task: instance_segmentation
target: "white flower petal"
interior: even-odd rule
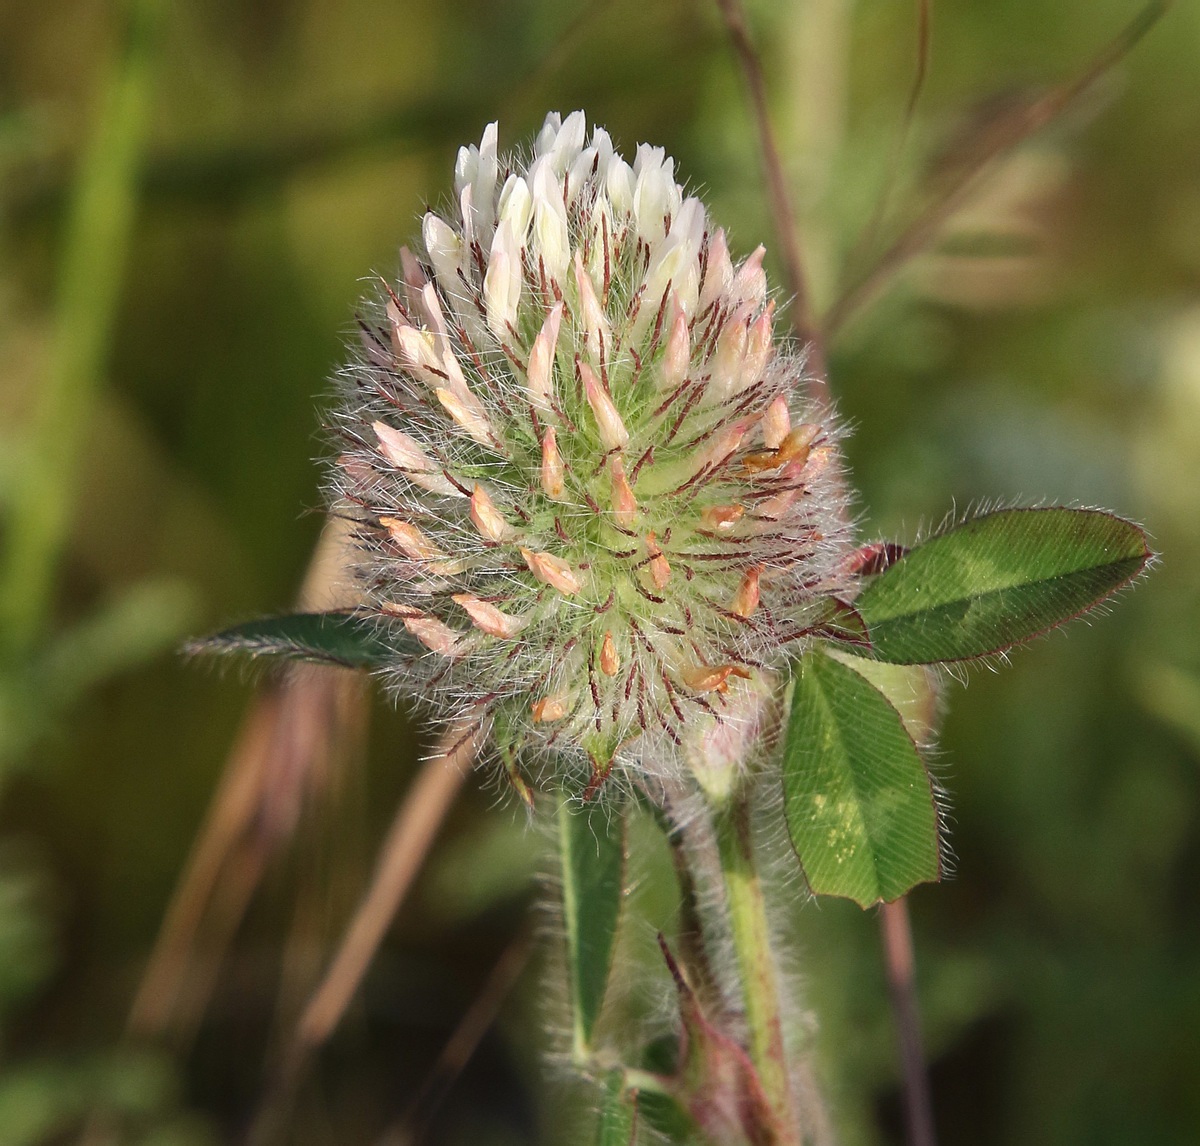
[[[492,244],[483,286],[483,292],[487,323],[494,334],[503,341],[511,338],[510,327],[515,325],[521,290],[521,266],[520,251],[510,224],[506,220],[498,227]]]
[[[498,209],[498,221],[509,223],[519,244],[524,244],[532,213],[532,197],[526,180],[514,173],[508,177],[500,195]]]

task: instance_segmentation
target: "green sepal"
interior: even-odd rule
[[[1153,556],[1140,527],[1106,512],[1064,508],[1004,510],[976,517],[913,548],[870,581],[853,604],[867,625],[873,657],[894,663],[925,664],[976,658],[1000,653],[1084,613],[1139,575]]]
[[[525,745],[525,735],[512,718],[513,714],[510,708],[502,706],[494,711],[492,719],[492,739],[510,785],[530,813],[535,810],[535,794],[520,766],[520,758]]]
[[[800,660],[794,673],[783,755],[784,810],[791,839],[813,893],[848,897],[864,907],[898,898],[915,885],[941,878],[937,814],[932,783],[924,762],[900,715],[880,690],[852,668],[817,649]]]

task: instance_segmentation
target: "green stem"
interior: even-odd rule
[[[716,818],[717,840],[726,896],[729,923],[738,963],[751,1059],[757,1071],[767,1101],[775,1117],[778,1146],[798,1146],[801,1140],[785,1047],[777,975],[770,947],[770,937],[761,882],[756,868],[750,836],[748,808],[744,802],[735,800],[729,807],[719,812]]]

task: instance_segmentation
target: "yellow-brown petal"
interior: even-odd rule
[[[407,606],[399,605],[385,604],[382,607],[384,611],[400,617],[407,630],[433,652],[449,657],[460,655],[459,634],[439,619]]]
[[[626,529],[632,525],[637,513],[637,504],[635,496],[626,476],[621,456],[617,454],[610,459],[610,475],[612,487],[612,505],[615,522]]]
[[[601,670],[605,675],[614,676],[620,671],[620,659],[617,653],[611,632],[606,632],[600,650],[599,662]]]
[[[417,527],[400,519],[389,516],[380,516],[379,521],[388,531],[392,538],[406,555],[413,560],[427,562],[445,559],[446,555]]]
[[[522,547],[520,551],[530,570],[538,580],[569,596],[579,592],[581,586],[571,566],[564,560],[546,552],[534,552]]]
[[[542,444],[542,460],[540,474],[542,487],[547,496],[554,500],[561,500],[564,491],[565,469],[562,459],[557,447],[556,432],[553,426],[545,431]]]
[[[747,571],[734,595],[730,608],[731,612],[748,619],[754,613],[758,606],[760,598],[759,582],[764,568],[758,564]]]
[[[482,485],[476,483],[471,497],[470,518],[482,537],[496,543],[503,543],[513,535],[513,529],[499,511]]]
[[[505,639],[511,639],[517,635],[524,625],[523,621],[505,613],[493,605],[470,594],[461,593],[453,595],[451,599],[466,611],[477,628],[489,635]]]
[[[531,712],[534,722],[550,722],[562,719],[566,714],[567,710],[565,700],[560,697],[545,697],[531,703]]]
[[[739,503],[734,505],[710,506],[701,511],[701,522],[707,528],[722,533],[731,531],[745,514],[745,507]]]
[[[784,462],[798,461],[802,462],[807,459],[812,443],[820,433],[820,426],[809,423],[803,423],[791,430],[786,436],[779,447],[779,457]]]
[[[646,539],[647,551],[650,557],[648,565],[650,575],[656,587],[660,590],[664,589],[670,580],[671,569],[667,559],[656,542],[656,533],[650,532]]]
[[[694,665],[685,667],[680,670],[680,677],[688,687],[697,692],[714,692],[724,693],[729,689],[728,680],[731,675],[749,679],[750,673],[742,666],[730,664],[713,666]]]
[[[435,395],[440,403],[453,420],[471,437],[482,444],[491,444],[494,439],[484,408],[477,398],[467,391],[464,396],[447,389],[438,387],[435,391]]]

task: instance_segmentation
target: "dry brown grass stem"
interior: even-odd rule
[[[456,722],[446,729],[410,787],[379,852],[372,879],[319,986],[311,996],[258,1107],[245,1140],[251,1146],[281,1141],[298,1093],[316,1050],[329,1038],[342,1019],[423,863],[471,768],[483,730],[476,723]]]
[[[380,1137],[378,1146],[405,1146],[422,1138],[427,1127],[453,1085],[472,1058],[528,963],[534,947],[531,927],[527,924],[518,933],[500,955],[479,992],[463,1016],[401,1119]]]
[[[768,199],[780,248],[780,255],[788,289],[792,296],[791,321],[798,337],[809,346],[810,391],[814,399],[823,405],[829,405],[830,397],[823,346],[814,316],[794,209],[770,117],[764,72],[756,49],[750,35],[740,0],[717,0],[749,91],[753,115],[758,133]]]
[[[980,182],[1001,159],[1042,128],[1059,118],[1076,100],[1119,63],[1170,7],[1171,0],[1152,0],[1135,19],[1099,52],[1095,59],[1077,75],[1033,102],[1024,104],[992,123],[979,140],[954,181],[935,196],[884,252],[869,271],[847,289],[832,306],[821,325],[824,340],[830,341],[852,317],[880,295],[913,258],[929,249],[948,220],[966,203]]]
[[[892,147],[878,200],[868,223],[857,241],[847,261],[848,266],[857,266],[871,251],[889,215],[894,191],[899,181],[902,161],[909,142],[917,108],[927,80],[931,46],[932,0],[917,0],[917,60],[899,131]]]
[[[224,773],[166,914],[127,1020],[128,1033],[139,1040],[171,1036],[184,1043],[201,1020],[224,955],[272,855],[290,840],[303,810],[337,784],[364,744],[369,712],[365,679],[359,674],[327,666],[295,665],[264,687],[253,702],[229,756]],[[299,597],[301,608],[325,608],[348,603],[342,559],[345,543],[345,524],[331,517],[315,552]]]
[[[127,1031],[136,1038],[150,1039],[169,1034],[185,1042],[201,1019],[223,957],[270,858],[290,840],[303,808],[318,798],[360,743],[367,718],[365,680],[343,669],[298,664],[266,688],[253,703],[227,763],[225,773],[171,903],[130,1012]]]
[[[382,846],[373,879],[346,932],[337,953],[299,1021],[290,1057],[292,1064],[303,1059],[329,1037],[346,1010],[397,911],[412,884],[471,767],[479,738],[479,726],[456,723],[449,727],[415,779]]]

